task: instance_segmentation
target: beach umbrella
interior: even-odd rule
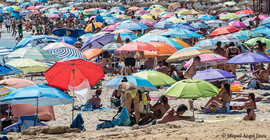
[[[230,59],[226,64],[244,64],[259,63],[263,63],[270,62],[270,57],[266,56],[267,55],[257,54],[259,53],[245,52],[247,53],[243,53],[236,56]]]
[[[131,33],[120,33],[114,37],[116,40],[119,34],[120,34],[121,40],[124,42],[128,37],[130,40],[130,41],[134,40],[138,38],[135,34]]]
[[[198,47],[206,49],[215,49],[216,48],[216,44],[218,41],[219,40],[211,39],[206,39],[202,40],[195,44],[194,47]]]
[[[119,30],[117,29],[124,29],[133,30],[137,30],[148,29],[149,27],[141,23],[135,22],[124,22],[120,23],[121,24],[117,26],[113,29]]]
[[[203,28],[207,28],[205,29],[209,28],[209,26],[201,22],[195,22],[197,23],[192,23],[191,26],[198,29]]]
[[[65,47],[58,47],[60,48],[49,49],[48,51],[56,56],[61,59],[64,59],[70,57],[79,57],[79,58],[83,57],[82,51],[81,53],[78,49],[76,49]]]
[[[99,27],[100,29],[103,25],[103,23],[97,22],[92,23],[94,24],[91,23],[86,27],[84,31],[85,31],[86,33],[91,32],[94,30],[91,28],[95,27],[95,29]]]
[[[180,3],[179,2],[176,2],[171,4],[167,7],[168,12],[169,11],[173,11],[181,7]]]
[[[177,38],[170,38],[175,41],[183,47],[185,47],[183,48],[190,46],[188,44],[181,39]]]
[[[220,27],[214,30],[209,36],[210,37],[216,36],[229,34],[235,32],[239,31],[240,30],[234,27],[226,26],[222,26],[224,27]]]
[[[201,11],[197,11],[193,9],[190,10],[181,14],[182,15],[191,15],[204,14],[206,12]]]
[[[255,37],[262,36],[264,35],[260,33],[252,32],[255,30],[243,30],[245,31],[241,31],[234,33],[230,34],[233,36],[238,36],[238,35],[242,36]]]
[[[263,20],[269,17],[265,15],[259,15],[259,16],[255,16],[250,20],[253,21],[257,18],[255,17],[257,17],[261,20]]]
[[[165,43],[170,45],[177,49],[177,50],[185,48],[183,47],[175,41],[169,38],[163,36],[155,35],[145,35],[133,41],[148,42],[156,42]]]
[[[7,64],[17,68],[24,72],[25,74],[30,73],[43,72],[45,71],[50,67],[40,62],[29,59],[15,59],[10,61]]]
[[[266,25],[270,24],[270,17],[268,17],[262,20],[261,21],[259,25],[260,26]]]
[[[213,16],[209,15],[201,15],[203,16],[199,16],[198,19],[202,21],[216,20],[217,19]]]
[[[167,29],[174,24],[173,23],[173,22],[165,20],[166,21],[161,21],[155,24],[154,27],[158,29]]]
[[[246,28],[247,26],[243,23],[239,21],[231,21],[233,22],[229,22],[228,25],[233,27],[240,28]]]
[[[23,87],[28,86],[35,85],[34,82],[26,79],[20,79],[12,78],[8,78],[10,79],[5,79],[0,81],[0,85],[3,85],[8,87],[17,89]]]
[[[199,47],[189,47],[179,50],[170,56],[166,61],[170,61],[181,60],[189,59],[195,56],[196,56],[207,53],[213,53],[213,52],[207,49],[203,49]]]
[[[147,80],[152,84],[155,86],[163,86],[170,85],[177,82],[174,79],[167,75],[163,73],[156,71],[141,71],[143,72],[139,72],[132,75],[137,76],[143,78]]]
[[[122,82],[123,77],[126,77],[128,81],[129,82],[133,83],[138,89],[149,91],[158,91],[158,89],[147,80],[143,78],[136,76],[121,76],[117,77],[111,80],[104,85],[106,87],[111,89],[115,89],[117,90],[119,86]]]
[[[190,11],[187,9],[183,9],[177,12],[178,15],[182,15],[184,13]]]
[[[207,69],[207,66],[212,66],[220,64],[223,64],[227,62],[228,60],[228,59],[220,55],[216,54],[212,53],[214,54],[203,54],[198,56],[201,58],[201,59],[199,64],[195,66],[198,67],[206,67]],[[188,61],[184,66],[186,68],[190,66],[191,65],[193,60],[192,59]]]
[[[91,60],[91,59],[96,57],[100,54],[101,54],[103,50],[101,49],[89,49],[83,52],[83,57],[89,60]]]
[[[241,10],[236,12],[236,14],[253,14],[254,12],[254,11],[250,9],[245,9],[247,10]]]
[[[51,43],[41,49],[46,50],[47,50],[59,48],[64,47],[78,50],[79,49],[74,46],[69,44],[68,44],[64,42],[58,42],[54,43]]]
[[[113,40],[114,36],[114,34],[105,34],[103,35],[98,35],[94,37],[93,37],[85,43],[84,44],[82,48],[81,47],[81,51],[84,51],[90,48],[94,48],[99,49],[103,47],[105,45],[109,43]]]
[[[30,10],[25,10],[19,13],[21,14],[18,15],[22,16],[26,16],[32,14],[30,13],[34,13]]]
[[[156,51],[156,55],[159,56],[169,56],[176,52],[177,50],[177,49],[167,44],[158,42],[151,42],[148,44],[150,44],[157,48],[158,50]]]
[[[116,28],[119,24],[120,26],[120,23],[115,23],[117,24],[107,26],[103,28],[103,31],[114,31],[115,30],[115,26]]]
[[[229,35],[236,38],[240,41],[245,40],[249,40],[251,38],[247,36],[242,34],[231,34]]]
[[[117,23],[121,21],[123,19],[114,17],[108,17],[110,18],[105,18],[105,22],[109,25],[112,25]]]
[[[157,5],[153,5],[149,7],[149,10],[152,10],[156,8],[161,8],[165,10],[167,9],[164,7],[164,6],[156,4]]]
[[[11,66],[12,65],[4,64],[0,63],[0,76],[8,75],[12,75],[16,74],[23,73],[23,72],[15,67]]]
[[[8,103],[13,105],[20,104],[25,104],[37,106],[36,110],[36,114],[38,117],[38,108],[41,107],[46,106],[50,106],[64,104],[70,104],[74,102],[74,100],[72,99],[67,95],[63,92],[59,90],[58,89],[43,85],[35,85],[31,86],[28,86],[20,88],[7,95],[3,98],[0,101],[3,102],[8,102]],[[35,118],[38,119],[38,118],[39,117]]]
[[[207,26],[216,27],[228,26],[228,23],[221,20],[212,20],[204,22],[209,25]]]
[[[226,71],[225,71],[218,69],[207,69],[209,70],[205,70],[197,73],[191,78],[194,79],[198,79],[210,82],[219,81],[227,80],[236,78],[236,76]]]
[[[270,30],[270,26],[268,25],[264,26],[260,26],[250,31],[250,32],[255,33],[265,34],[269,34]]]
[[[0,86],[0,97],[2,98],[7,95],[13,91],[13,89],[2,86]]]
[[[166,91],[165,95],[168,97],[180,98],[185,99],[197,99],[201,97],[207,98],[205,97],[211,97],[216,95],[219,93],[219,89],[210,83],[202,80],[194,79],[185,79],[187,80],[183,80],[176,83],[166,90]]]
[[[157,8],[153,8],[150,13],[152,13],[150,14],[156,17],[161,13],[166,11],[165,10],[164,8],[155,7]]]
[[[183,24],[174,24],[168,28],[172,29],[179,28],[180,28],[191,31],[196,32],[199,30],[185,23]]]
[[[140,23],[141,23],[148,26],[152,26],[157,23],[156,22],[156,21],[152,19],[144,19],[139,22]]]
[[[228,14],[224,14],[219,17],[221,19],[233,19],[240,18],[240,16],[234,13],[226,13]]]
[[[71,35],[69,36],[65,36],[61,37],[63,42],[67,43],[71,45],[73,45],[79,40],[77,38],[73,37]]]
[[[120,44],[121,43],[110,43],[106,45],[101,48],[102,50],[106,50],[111,51],[115,50],[124,45]]]
[[[133,33],[133,31],[126,29],[118,29],[120,30],[116,30],[112,32],[113,34],[124,33]]]
[[[224,2],[225,5],[229,6],[233,6],[237,5],[237,3],[233,1],[227,1],[229,2]]]
[[[124,45],[116,50],[116,52],[129,51],[157,51],[158,49],[152,45],[148,43],[142,42],[136,42],[138,41],[130,43]]]
[[[203,36],[195,32],[180,28],[177,28],[170,30],[160,35],[164,36],[168,36],[168,35],[172,37],[173,38],[181,38],[185,39],[194,38],[203,38]]]
[[[186,23],[188,22],[180,18],[175,17],[171,17],[168,19],[164,21],[169,21],[175,23],[173,24],[178,23]]]
[[[139,10],[137,11],[143,10],[139,7],[134,6],[127,9],[130,11],[136,11]]]
[[[220,41],[223,43],[234,42],[239,42],[239,40],[235,37],[228,35],[220,35],[222,36],[218,36],[212,39]]]
[[[270,39],[265,38],[261,37],[255,37],[257,38],[253,38],[245,42],[244,43],[244,44],[249,45],[254,45],[252,46],[256,45],[256,43],[259,39],[262,43],[266,43],[267,46],[270,47]]]
[[[29,47],[25,47],[27,48],[21,48],[14,51],[5,57],[7,57],[9,59],[14,59],[19,58],[30,59],[43,62],[54,61],[56,61],[60,59],[56,56],[45,50],[44,50],[37,48]]]
[[[58,14],[53,14],[49,15],[49,17],[50,19],[55,18],[59,18],[61,16]]]

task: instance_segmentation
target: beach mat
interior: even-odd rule
[[[230,118],[219,118],[211,120],[204,120],[204,122],[216,122],[230,120],[240,120],[243,118],[239,117],[234,117]]]
[[[155,101],[159,100],[159,97],[150,97],[152,101],[153,100]],[[176,100],[176,98],[171,97],[167,97],[169,101],[170,100]]]
[[[116,110],[110,107],[100,107],[99,109],[95,109],[90,105],[86,105],[88,104],[84,105],[85,106],[81,108],[81,111],[96,111],[109,110]]]

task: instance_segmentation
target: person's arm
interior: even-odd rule
[[[228,58],[229,51],[228,50],[230,49],[227,48],[225,52],[225,57]]]
[[[122,95],[121,94],[122,84],[120,84],[118,88],[117,95],[118,97]]]
[[[195,118],[192,116],[180,116],[179,115],[178,120],[180,120],[193,121],[195,121]]]

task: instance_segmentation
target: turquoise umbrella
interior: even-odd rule
[[[149,27],[143,24],[136,22],[124,22],[120,23],[116,28],[115,26],[115,30],[121,29],[136,30],[148,29]]]
[[[160,35],[164,36],[168,36],[169,35],[173,38],[180,38],[184,39],[195,38],[203,38],[203,36],[195,32],[184,29],[179,28],[175,28],[177,29],[170,30]]]

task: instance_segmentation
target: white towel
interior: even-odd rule
[[[87,79],[83,81],[80,85],[75,87],[74,90],[74,94],[81,103],[84,104],[90,99],[92,98],[92,95],[91,88]],[[72,91],[73,91],[73,87],[71,86],[69,86],[69,90]]]

